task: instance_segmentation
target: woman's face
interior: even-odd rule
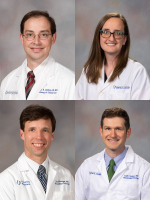
[[[125,45],[127,38],[128,37],[123,35],[123,38],[119,39],[116,39],[113,34],[108,38],[103,38],[101,34],[100,35],[100,45],[101,47],[104,51],[106,58],[108,54],[109,55],[113,55],[115,57],[118,55],[123,45]],[[118,18],[111,18],[107,20],[102,28],[102,30],[106,30],[111,32],[112,34],[115,31],[119,31],[124,32],[124,25],[122,20]]]

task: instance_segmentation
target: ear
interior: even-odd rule
[[[20,129],[20,136],[23,141],[24,139],[24,133],[22,129]]]
[[[100,125],[99,129],[101,137],[102,137],[102,129]]]
[[[55,131],[53,132],[52,133],[51,141],[53,141],[54,137],[54,135]]]
[[[56,40],[57,36],[57,34],[55,32],[52,37],[52,44],[54,44]]]
[[[23,44],[23,36],[21,32],[20,34],[20,38],[22,46]]]
[[[129,138],[131,133],[131,128],[129,128],[127,132],[127,138]]]

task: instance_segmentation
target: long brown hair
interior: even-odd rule
[[[120,75],[124,68],[126,67],[128,60],[130,45],[130,37],[128,25],[126,20],[123,15],[116,13],[110,13],[106,15],[99,21],[99,22],[96,28],[93,41],[92,44],[88,60],[87,61],[84,66],[84,72],[86,75],[88,82],[89,83],[93,83],[97,84],[98,83],[98,79],[101,78],[101,70],[104,62],[106,58],[105,57],[104,50],[101,48],[100,43],[100,31],[104,25],[107,20],[113,17],[116,18],[120,18],[123,22],[125,35],[127,35],[127,40],[125,44],[126,45],[123,45],[121,50],[118,56],[115,68],[109,80],[109,82],[112,82],[116,77]]]

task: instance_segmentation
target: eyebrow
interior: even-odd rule
[[[110,29],[106,29],[108,28],[102,30],[106,30],[110,31]],[[116,31],[120,31],[123,32],[121,30],[113,30]]]
[[[41,30],[40,33],[44,32],[48,32],[49,34],[49,31],[47,30]],[[35,32],[31,30],[27,30],[24,32],[30,32],[34,33]]]

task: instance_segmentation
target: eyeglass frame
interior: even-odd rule
[[[116,39],[122,39],[125,34],[126,36],[126,33],[121,31],[118,32],[121,32],[123,34],[121,38],[115,38],[114,33],[116,32],[111,33],[113,32],[107,31],[110,32],[110,36],[108,37],[103,37],[102,35],[103,31],[106,31],[104,30],[100,30],[100,33],[103,38],[110,38],[111,34],[113,34],[113,37]]]
[[[27,37],[24,37],[29,41],[30,41],[34,40],[36,35],[38,35],[39,39],[43,40],[47,40],[45,39],[41,39],[40,36],[41,33],[37,34],[32,33],[34,34],[34,38],[32,40],[28,40]],[[22,36],[26,36],[25,35],[22,34]],[[49,35],[53,35],[51,34],[46,34]]]

